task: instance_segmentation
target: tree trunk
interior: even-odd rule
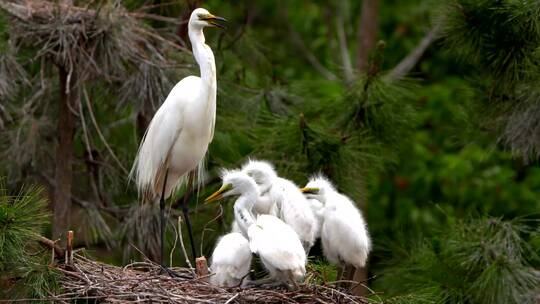
[[[56,184],[53,203],[54,209],[53,234],[54,239],[61,237],[70,227],[71,192],[72,186],[72,166],[74,155],[73,145],[75,130],[75,118],[74,111],[77,107],[78,95],[74,84],[76,83],[76,72],[73,71],[70,78],[64,67],[59,67],[60,94],[57,133],[58,143],[56,152],[55,169],[55,180]]]
[[[360,73],[364,73],[368,71],[369,58],[371,51],[375,48],[379,27],[379,0],[363,0],[362,6],[361,17],[358,24],[357,39],[357,52],[356,61],[358,70]],[[367,267],[350,272],[348,279],[358,282],[364,282],[367,277]],[[358,285],[350,290],[356,295],[366,295],[366,288],[360,285]],[[361,205],[364,216],[366,215],[367,203],[363,202]],[[365,186],[362,181],[361,187],[365,190]]]
[[[378,21],[379,9],[379,0],[363,0],[361,14],[361,18],[358,24],[357,39],[357,67],[360,72],[366,72],[368,67],[369,56],[376,43],[379,25]]]

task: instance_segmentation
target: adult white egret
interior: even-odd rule
[[[261,194],[255,205],[254,210],[259,212],[272,214],[277,216],[290,226],[298,235],[307,254],[315,242],[318,224],[309,203],[296,185],[289,180],[279,177],[271,164],[264,161],[250,160],[242,167],[242,171],[252,177],[260,188]]]
[[[309,199],[315,199],[322,203],[324,207],[320,211],[322,221],[321,238],[324,256],[332,263],[342,266],[349,264],[357,268],[364,267],[371,249],[371,243],[365,222],[359,210],[355,206],[351,199],[337,191],[329,180],[322,176],[316,176],[309,181],[305,188],[300,189]]]
[[[210,283],[218,286],[229,287],[239,286],[244,278],[246,278],[249,274],[252,256],[248,240],[240,233],[233,232],[225,235],[220,238],[212,254],[211,261],[211,265],[210,269],[213,274],[210,278]]]
[[[299,238],[295,231],[277,217],[270,215],[258,215],[256,220],[251,211],[259,195],[258,187],[253,179],[243,172],[239,171],[226,171],[223,175],[223,184],[221,188],[206,199],[206,203],[230,196],[239,196],[234,205],[234,215],[240,229],[248,235],[250,249],[253,253],[257,253],[270,275],[269,279],[261,280],[255,283],[260,283],[268,281],[278,281],[278,283],[285,283],[290,282],[294,284],[305,276],[306,255]]]
[[[139,194],[146,201],[160,200],[161,240],[161,263],[163,267],[164,209],[164,202],[172,193],[188,177],[188,188],[191,188],[191,177],[188,176],[191,171],[198,167],[199,176],[204,168],[202,164],[209,144],[213,137],[216,112],[216,70],[214,56],[210,47],[206,44],[203,29],[209,26],[224,27],[218,22],[226,20],[211,14],[205,9],[199,8],[193,11],[190,17],[188,25],[188,33],[192,46],[193,54],[200,68],[200,77],[194,76],[188,76],[176,84],[151,121],[140,146],[130,176],[134,175]],[[193,258],[197,257],[188,214],[187,198],[183,203],[183,213],[187,224],[192,248]]]

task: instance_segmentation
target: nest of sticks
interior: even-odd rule
[[[356,303],[363,304],[368,302],[364,298],[349,294],[344,290],[332,285],[299,284],[298,288],[294,290],[289,290],[285,288],[273,288],[269,289],[256,287],[242,288],[223,288],[212,285],[207,282],[208,276],[197,276],[193,270],[188,268],[172,268],[180,276],[173,278],[167,275],[160,274],[160,266],[151,262],[136,262],[123,267],[114,266],[95,261],[80,253],[74,255],[70,264],[60,264],[56,267],[63,275],[59,281],[63,291],[50,299],[59,302],[70,302],[74,300],[85,300],[103,303],[137,303],[141,302],[164,303],[327,303]]]

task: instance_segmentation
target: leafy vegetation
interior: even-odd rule
[[[505,221],[495,218],[464,221],[460,220],[453,223],[430,238],[407,244],[408,250],[394,256],[396,262],[390,262],[391,266],[384,270],[384,277],[381,283],[384,289],[390,293],[400,293],[405,288],[413,295],[427,295],[433,303],[534,303],[540,280],[538,272],[532,267],[531,262],[538,263],[538,256],[528,244],[526,240],[532,231],[524,220]]]

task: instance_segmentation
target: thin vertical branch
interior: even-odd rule
[[[178,218],[178,233],[180,244],[185,260],[185,261],[189,268],[193,271],[193,267],[189,260],[189,257],[185,248],[185,246],[183,240],[181,225],[182,221],[182,217],[180,215]]]
[[[86,104],[89,111],[90,117],[99,136],[102,141],[114,160],[115,160],[123,172],[127,177],[128,173],[128,172],[116,156],[112,149],[106,140],[104,136],[100,130],[99,126],[95,117],[90,103],[88,94],[86,90],[87,89],[83,87],[83,91],[85,98]]]
[[[65,254],[65,264],[67,265],[71,265],[73,261],[73,231],[71,230],[70,229],[67,233],[67,240]]]
[[[344,25],[345,23],[345,11],[344,13],[345,8],[343,2],[340,6],[335,22],[336,22],[336,27],[338,42],[342,61],[342,65],[344,72],[344,76],[345,80],[349,85],[354,79],[354,72],[351,61],[350,57]]]

